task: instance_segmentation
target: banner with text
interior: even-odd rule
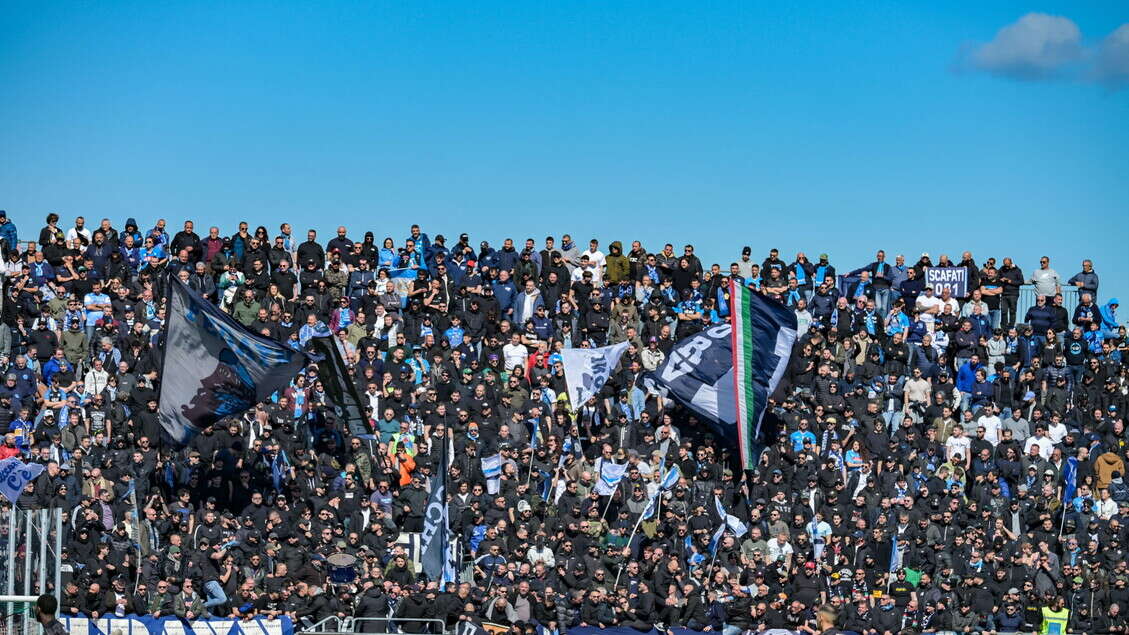
[[[969,293],[967,271],[964,267],[925,267],[925,285],[933,287],[936,296],[940,296],[943,289],[948,289],[953,297],[960,298],[966,297]]]

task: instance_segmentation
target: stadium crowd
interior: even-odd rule
[[[860,634],[949,631],[1125,633],[1129,601],[1129,485],[1125,480],[1129,341],[1090,261],[1070,277],[1060,276],[1045,256],[1027,272],[1009,258],[885,257],[836,269],[827,255],[785,257],[773,248],[759,263],[746,246],[733,263],[704,265],[692,247],[574,240],[569,234],[500,244],[430,235],[414,224],[400,240],[340,227],[330,239],[240,223],[230,236],[213,226],[200,236],[190,220],[179,226],[70,222],[51,213],[35,240],[21,241],[14,220],[0,211],[3,287],[0,339],[0,459],[16,456],[47,467],[19,498],[21,508],[60,507],[66,515],[61,615],[290,616],[306,625],[330,617],[394,617],[406,631],[437,630],[423,618],[554,635],[579,626],[709,630],[732,634],[778,629],[816,633],[825,625]],[[300,348],[316,335],[337,337],[368,417],[366,435],[350,434],[313,365],[272,398],[199,434],[186,448],[164,443],[158,412],[165,297],[175,276],[251,330]],[[756,470],[743,471],[726,436],[643,382],[685,337],[726,320],[729,279],[792,307],[801,333],[765,421],[768,439]],[[445,444],[452,450],[448,477],[449,518],[464,566],[457,582],[428,581],[416,566],[427,498]],[[598,396],[570,408],[558,350],[626,342],[629,351]],[[969,294],[961,299],[925,285],[926,266],[965,267]],[[594,492],[601,464],[610,461],[629,465],[611,497]],[[709,544],[720,522],[714,497],[749,530]],[[499,453],[502,461],[499,489],[492,495],[480,459]],[[1020,290],[1032,284],[1038,301],[1018,316]],[[682,473],[675,487],[659,491],[659,481],[672,465]],[[1077,288],[1077,307],[1064,306],[1062,288]],[[655,494],[660,500],[655,516],[637,523]],[[389,623],[365,622],[364,630],[382,633]]]

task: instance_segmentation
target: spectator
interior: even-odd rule
[[[556,633],[576,626],[709,629],[731,634],[779,628],[797,632],[1048,631],[1123,632],[1129,568],[1124,549],[1129,516],[1126,343],[1114,297],[1099,304],[1092,261],[1068,282],[1065,297],[1048,257],[1029,279],[1039,297],[1016,326],[1025,277],[1010,258],[960,259],[970,285],[967,298],[924,285],[925,253],[913,267],[880,251],[843,290],[826,252],[813,264],[799,251],[790,263],[772,249],[764,259],[747,246],[733,262],[704,265],[691,245],[646,245],[593,239],[582,252],[567,233],[535,243],[448,241],[413,224],[404,240],[351,240],[345,225],[324,246],[312,229],[300,245],[286,222],[274,237],[241,221],[228,237],[216,226],[201,240],[190,219],[170,238],[161,218],[143,235],[131,218],[120,232],[106,219],[91,233],[80,218],[65,233],[52,213],[33,253],[7,249],[0,354],[0,454],[45,464],[20,504],[64,509],[63,614],[245,618],[284,615],[306,625],[327,617],[388,617],[417,630],[429,619],[525,632],[535,624]],[[159,406],[165,310],[173,275],[249,328],[300,348],[319,335],[338,337],[361,402],[361,433],[349,427],[316,364],[248,412],[230,414],[180,448],[162,440]],[[646,376],[686,353],[676,345],[727,319],[729,281],[780,299],[798,316],[798,339],[776,394],[766,395],[765,448],[752,470],[741,470],[734,447],[692,411],[656,390]],[[447,480],[450,525],[466,583],[443,585],[421,570],[419,544],[433,518],[427,504],[443,450],[453,450]],[[605,386],[583,404],[569,404],[561,349],[629,342],[631,346]],[[596,490],[603,465],[625,463],[625,476],[609,497]],[[748,534],[713,536],[722,521],[717,504],[748,527]],[[0,240],[17,245],[14,223],[0,214]],[[499,456],[498,478],[486,478],[480,459]],[[659,485],[673,465],[682,476],[667,490]],[[349,582],[337,578],[342,561],[353,562]]]

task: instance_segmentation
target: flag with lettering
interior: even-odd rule
[[[597,394],[607,381],[631,342],[625,342],[595,349],[573,348],[564,348],[560,352],[571,408],[575,411],[591,397]]]
[[[448,507],[446,497],[446,483],[449,463],[448,444],[444,442],[441,446],[439,465],[434,476],[430,480],[430,493],[424,516],[424,529],[421,536],[421,565],[429,580],[446,582],[454,580],[454,567],[449,556],[450,548],[450,535]]]
[[[26,464],[17,457],[11,457],[0,462],[0,490],[13,504],[17,503],[20,496],[25,487],[43,472],[46,466],[36,463]]]
[[[760,427],[768,398],[776,388],[786,371],[793,346],[797,338],[797,319],[794,312],[778,302],[767,298],[731,280],[730,287],[733,308],[731,338],[732,363],[735,398],[735,417],[741,461],[744,469],[753,469],[756,458],[753,447],[760,435]]]

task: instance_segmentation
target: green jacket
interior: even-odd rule
[[[60,344],[64,352],[66,359],[73,364],[77,364],[84,359],[88,351],[88,341],[84,331],[80,330],[68,330],[62,333]]]
[[[606,267],[605,273],[610,277],[611,283],[616,284],[623,280],[629,279],[630,275],[630,262],[623,253],[622,245],[620,241],[613,241],[609,247],[609,252],[605,259]]]
[[[258,316],[260,305],[258,302],[252,302],[249,306],[244,300],[237,300],[232,307],[232,314],[233,318],[245,326],[249,326]]]

